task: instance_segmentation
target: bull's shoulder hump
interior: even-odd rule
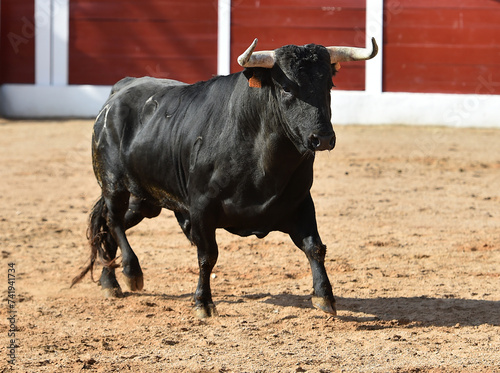
[[[156,79],[158,83],[164,86],[178,86],[187,85],[189,84],[180,81],[169,79]]]
[[[127,90],[131,88],[136,89],[146,89],[150,88],[153,89],[157,89],[166,87],[181,86],[187,85],[187,83],[175,80],[169,79],[161,79],[150,77],[144,77],[138,78],[130,77],[126,77],[114,84],[111,91],[111,95],[115,94],[121,91]]]

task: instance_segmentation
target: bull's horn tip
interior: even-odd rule
[[[246,65],[250,58],[256,46],[258,40],[259,39],[255,38],[251,45],[250,45],[244,53],[237,58],[238,64],[243,67]]]
[[[255,37],[254,41],[253,41],[248,49],[252,50],[252,52],[255,48],[258,41],[257,37],[256,39]]]
[[[375,57],[377,55],[378,51],[378,46],[375,38],[373,37],[371,38],[372,44],[372,53],[370,57],[371,58]]]

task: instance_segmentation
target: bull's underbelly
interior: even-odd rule
[[[289,220],[296,210],[303,198],[299,198],[286,195],[280,196],[276,195],[268,198],[263,198],[259,203],[245,204],[223,203],[223,215],[220,221],[220,228],[223,228],[232,233],[243,236],[255,235],[260,238],[264,237],[272,231],[282,230],[285,222]]]
[[[229,232],[243,237],[247,237],[253,235],[257,236],[259,238],[263,238],[269,234],[271,230],[265,229],[257,229],[259,228],[253,229],[247,229],[231,227],[226,227],[225,229]]]
[[[163,208],[176,212],[180,212],[189,219],[193,212],[203,210],[201,214],[212,221],[216,228],[222,228],[234,234],[244,237],[254,235],[260,238],[264,237],[272,231],[282,230],[283,223],[291,217],[304,197],[295,195],[291,196],[286,195],[282,196],[262,196],[251,201],[240,201],[236,202],[230,198],[217,201],[206,206],[202,205],[199,200],[188,198],[184,199],[174,192],[164,187],[160,187],[153,184],[141,183],[140,187],[136,185],[132,194]]]

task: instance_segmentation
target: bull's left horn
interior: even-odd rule
[[[275,61],[275,55],[274,51],[264,51],[254,52],[258,39],[255,39],[248,49],[244,53],[239,56],[237,60],[239,65],[243,67],[254,67],[273,68]]]
[[[337,62],[357,61],[362,60],[368,60],[376,56],[378,52],[378,47],[374,37],[372,40],[372,49],[367,48],[345,47],[340,47],[336,46],[332,47],[326,47],[330,55],[331,63],[333,64]]]

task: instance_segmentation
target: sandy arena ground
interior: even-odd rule
[[[224,231],[218,232],[220,254],[212,289],[220,317],[201,321],[191,315],[191,298],[197,282],[196,250],[186,241],[172,213],[165,210],[158,218],[143,222],[128,235],[144,269],[145,289],[138,293],[126,292],[124,299],[104,299],[98,286],[87,277],[71,290],[68,285],[89,257],[85,233],[89,209],[100,193],[91,168],[90,153],[91,121],[0,121],[0,263],[1,277],[0,340],[1,346],[0,371],[33,372],[363,372],[500,372],[500,130],[394,126],[378,127],[337,126],[338,145],[333,152],[317,154],[313,191],[320,233],[328,249],[326,266],[337,298],[338,317],[334,318],[311,307],[312,281],[308,261],[287,236],[275,232],[263,239],[236,237]],[[15,366],[8,363],[11,310],[15,311]],[[9,298],[8,272],[10,262],[15,271],[14,298]],[[8,299],[15,299],[14,309],[9,308]]]

